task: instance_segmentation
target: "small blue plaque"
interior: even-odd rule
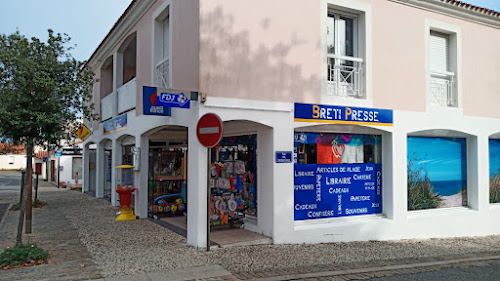
[[[292,163],[292,152],[290,151],[276,151],[275,154],[275,162],[278,163]]]

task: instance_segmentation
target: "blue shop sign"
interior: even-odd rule
[[[276,151],[275,154],[275,162],[278,163],[292,163],[292,152],[290,151]]]
[[[161,91],[157,96],[157,104],[169,107],[187,108],[188,110],[190,107],[190,100],[182,93],[178,94]]]
[[[157,103],[157,89],[158,88],[154,87],[143,86],[143,115],[148,115],[171,116],[171,108],[166,106],[161,105]]]
[[[294,117],[296,122],[309,122],[328,123],[345,124],[366,125],[393,126],[393,111],[385,109],[367,108],[338,106],[315,104],[309,104],[295,103]]]
[[[127,114],[125,113],[110,120],[103,122],[103,134],[105,135],[124,130],[127,128]]]
[[[381,164],[294,164],[294,220],[304,220],[337,217],[367,214],[374,214],[382,212],[382,185]]]

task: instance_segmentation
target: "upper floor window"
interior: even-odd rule
[[[171,31],[172,25],[170,13],[170,6],[169,1],[165,1],[153,14],[154,21],[153,22],[153,54],[154,52],[153,61],[153,82],[155,86],[163,88],[170,88],[171,79],[171,75],[170,71],[171,67],[171,39],[172,35]]]
[[[346,97],[363,98],[361,83],[361,75],[363,60],[359,55],[358,44],[358,17],[359,16],[329,11],[327,21],[327,58],[328,62],[327,87],[327,95]]]
[[[452,45],[451,35],[431,30],[429,40],[430,89],[432,98],[432,103],[437,105],[454,107],[458,106],[458,101],[455,89],[455,72],[452,53]]]

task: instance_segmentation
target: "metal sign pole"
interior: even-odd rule
[[[206,150],[208,151],[207,160],[207,233],[206,250],[210,252],[210,199],[211,195],[210,182],[210,174],[211,154],[211,147]]]

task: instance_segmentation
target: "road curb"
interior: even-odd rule
[[[274,281],[293,280],[311,278],[327,277],[343,275],[358,274],[386,271],[404,270],[407,269],[422,268],[440,266],[445,266],[455,264],[496,260],[500,260],[500,255],[495,255],[495,256],[468,258],[450,260],[415,263],[409,264],[393,265],[374,267],[351,269],[340,270],[298,274],[286,275],[272,277],[268,277],[251,279],[246,279],[249,281]],[[397,273],[393,274],[396,275]]]

